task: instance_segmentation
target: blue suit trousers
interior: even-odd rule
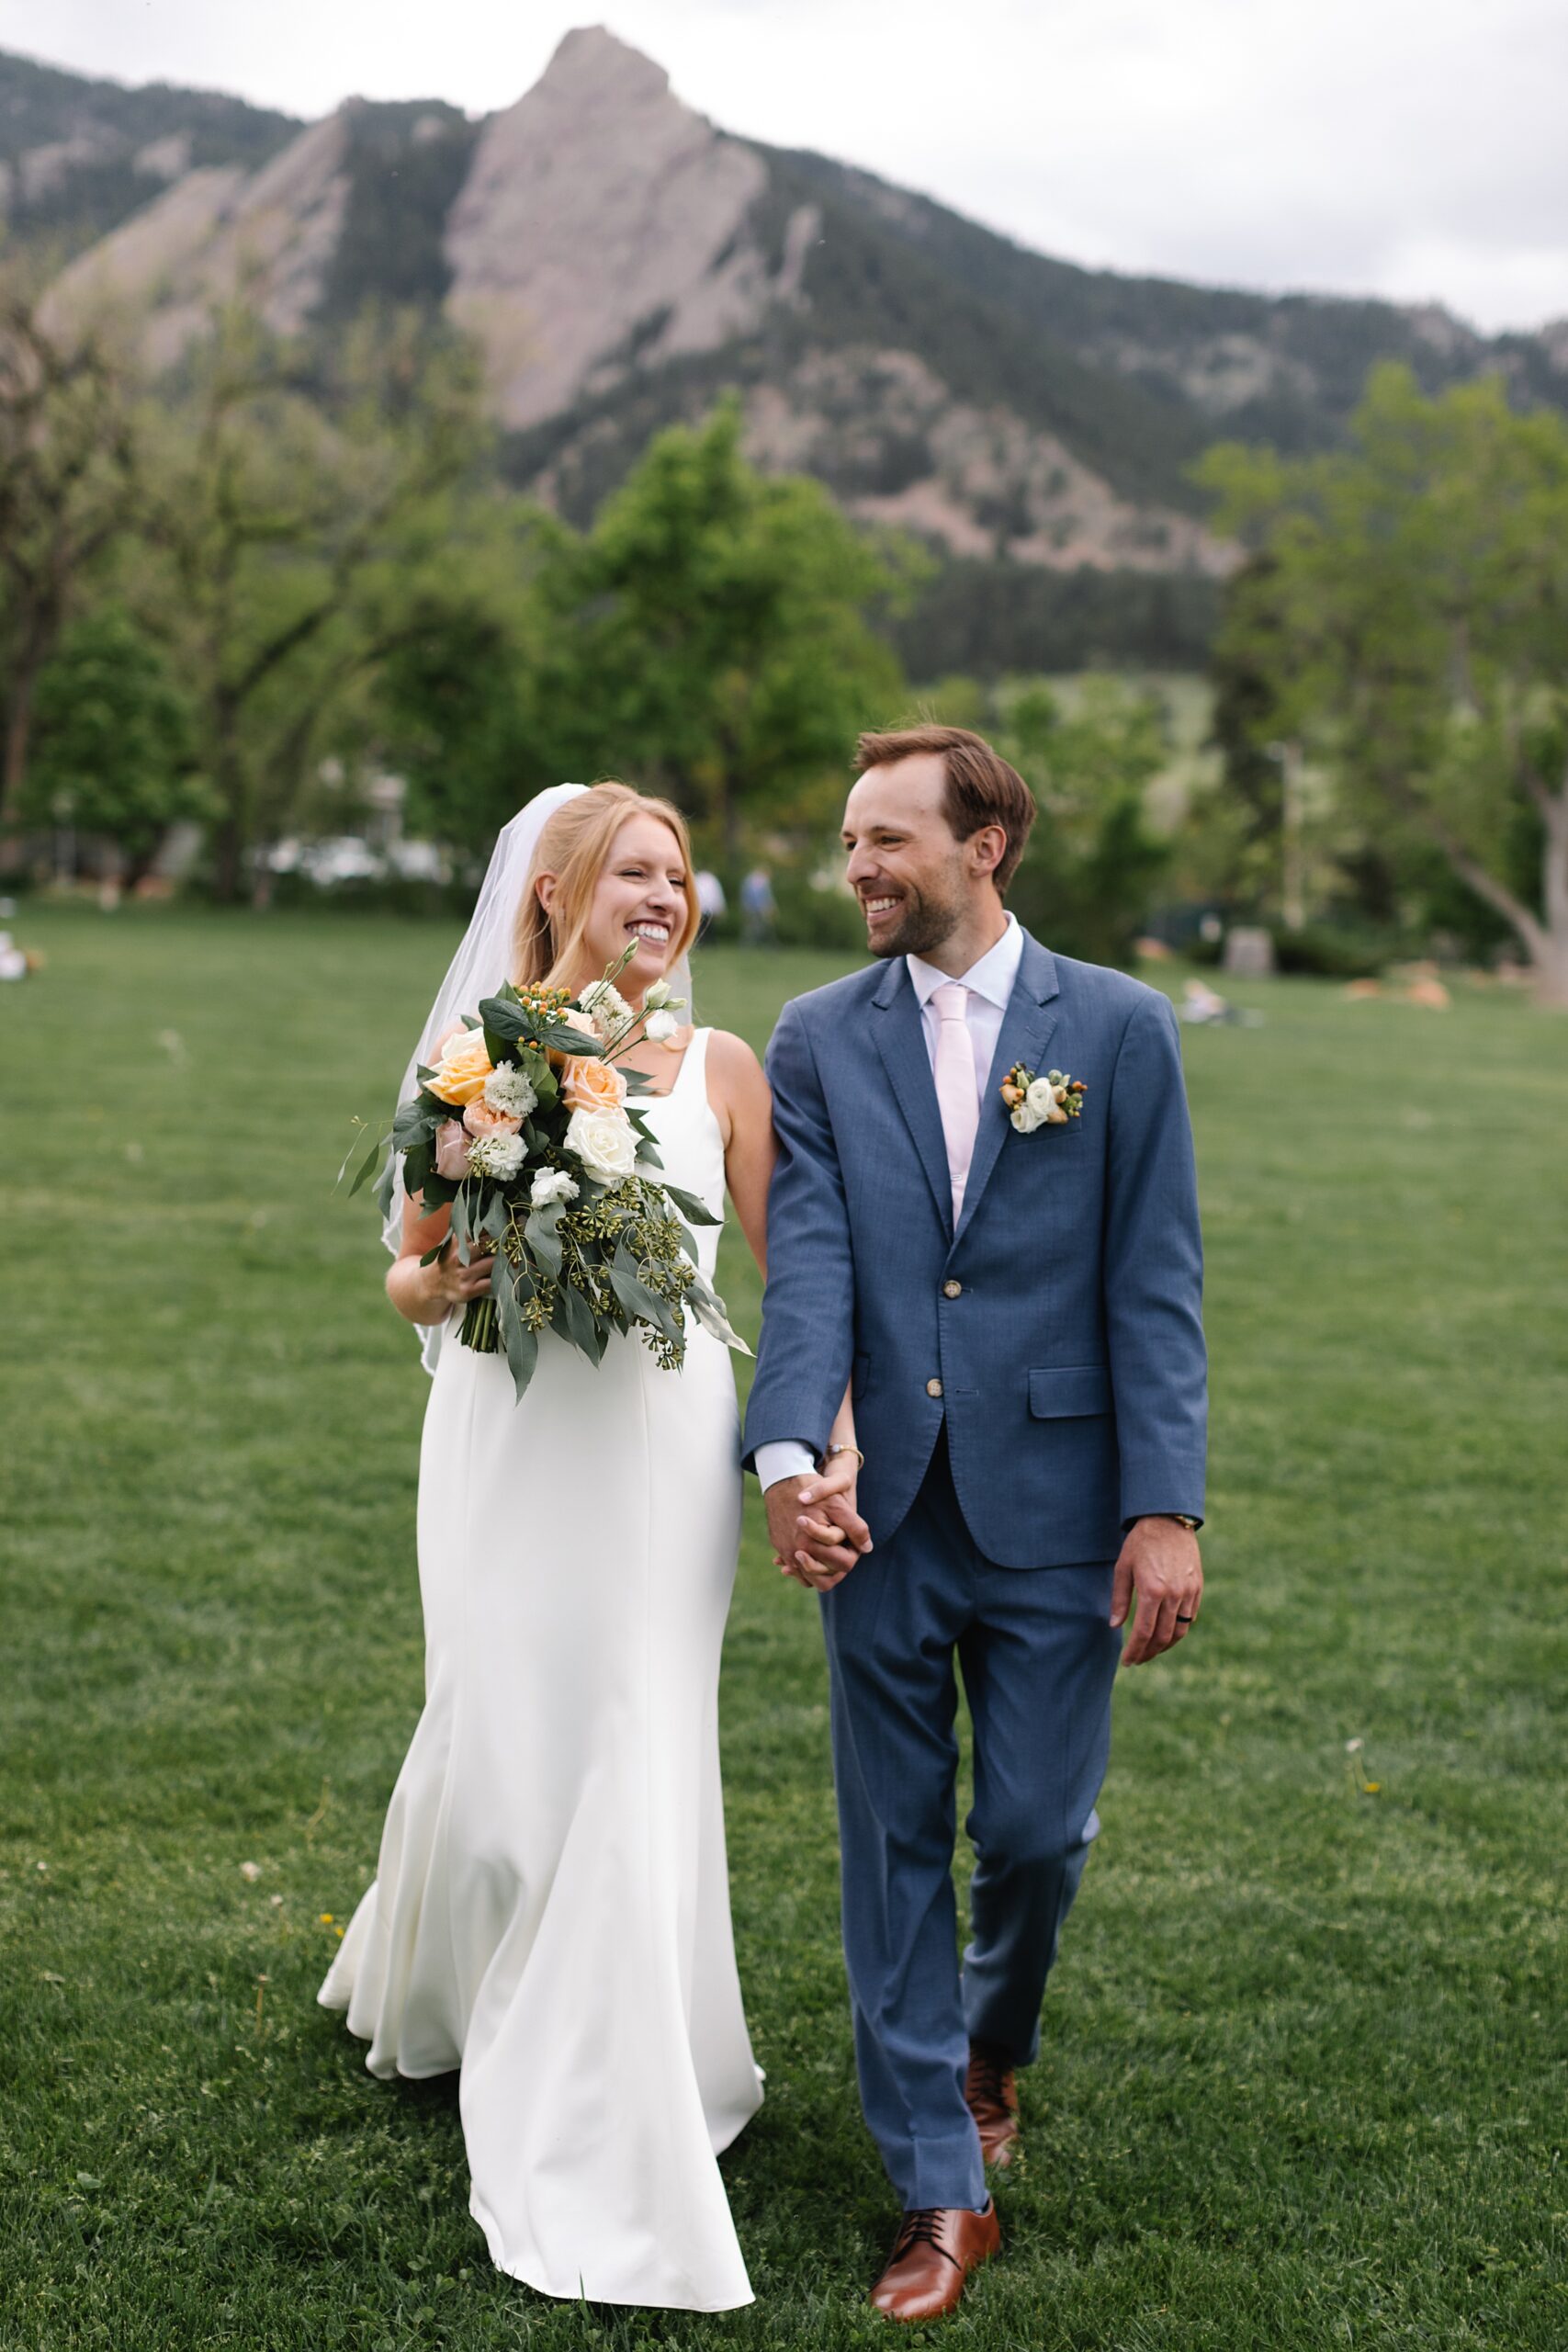
[[[1026,1569],[998,1566],[976,1548],[957,1501],[944,1438],[940,1438],[916,1501],[894,1533],[821,1600],[831,1686],[833,1747],[841,1848],[843,1934],[863,2111],[903,2207],[985,2207],[987,2195],[977,2136],[963,2096],[969,2040],[996,2044],[1016,2064],[1036,2056],[1043,1989],[1099,1823],[1095,1809],[1109,1756],[1111,1702],[1122,1636],[1109,1625],[1112,1562]],[[974,1804],[965,1826],[976,1852],[969,1939],[960,1970],[953,1880],[957,1762],[955,1658],[961,1668],[974,1731]]]

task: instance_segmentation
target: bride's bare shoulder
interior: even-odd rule
[[[733,1123],[755,1119],[766,1123],[771,1119],[772,1096],[758,1057],[749,1044],[737,1035],[715,1028],[709,1036],[706,1066],[709,1097],[728,1126]]]
[[[708,1071],[727,1089],[767,1091],[760,1059],[750,1046],[738,1035],[716,1028],[710,1032],[707,1052]]]

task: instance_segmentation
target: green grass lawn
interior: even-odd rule
[[[864,2301],[895,2216],[856,2107],[840,1962],[824,1678],[814,1605],[767,1566],[752,1510],[726,1658],[723,1724],[739,1961],[768,2102],[724,2166],[758,2303],[722,2320],[552,2305],[492,2273],[471,2222],[453,2087],[381,2085],[313,1992],[374,1862],[382,1812],[422,1698],[412,1506],[424,1375],[388,1306],[371,1216],[331,1193],[351,1111],[379,1114],[450,945],[446,933],[386,921],[36,910],[14,926],[50,958],[36,982],[0,989],[0,1091],[8,1191],[0,1362],[5,1577],[0,1723],[0,2344],[34,2352],[676,2345],[840,2346],[889,2340]],[[1043,2058],[1024,2084],[1029,2166],[999,2193],[1007,2249],[945,2332],[953,2346],[1206,2352],[1206,2347],[1551,2347],[1567,2342],[1562,1744],[1568,1405],[1568,1030],[1502,991],[1464,993],[1444,1016],[1301,983],[1245,989],[1265,1025],[1187,1038],[1208,1232],[1215,1434],[1203,1627],[1174,1657],[1123,1679],[1101,1838],[1049,1994]],[[698,974],[705,1012],[762,1044],[780,999],[830,975],[827,958],[713,951]],[[757,1289],[727,1243],[729,1303],[754,1330]]]

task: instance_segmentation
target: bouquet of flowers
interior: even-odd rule
[[[615,1065],[639,1034],[658,1043],[677,1027],[668,982],[653,984],[638,1014],[615,988],[636,946],[574,1000],[566,989],[505,985],[444,1040],[434,1068],[418,1067],[419,1091],[399,1107],[391,1130],[368,1153],[351,1190],[365,1183],[389,1144],[403,1156],[403,1184],[429,1210],[450,1204],[452,1241],[465,1265],[479,1249],[494,1253],[490,1293],[468,1303],[460,1333],[462,1344],[491,1354],[504,1347],[519,1399],[528,1386],[547,1328],[599,1363],[613,1333],[637,1331],[661,1366],[678,1370],[685,1356],[687,1312],[728,1346],[749,1353],[697,1263],[692,1227],[719,1223],[701,1200],[661,1179],[660,1157],[636,1100],[651,1092],[645,1075]],[[396,1159],[381,1179],[380,1205],[390,1212]]]

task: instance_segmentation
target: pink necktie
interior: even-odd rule
[[[934,990],[931,1001],[940,1019],[934,1057],[934,1079],[950,1171],[954,1229],[959,1222],[978,1121],[978,1103],[974,1051],[966,1017],[968,989],[960,983],[948,983]]]

